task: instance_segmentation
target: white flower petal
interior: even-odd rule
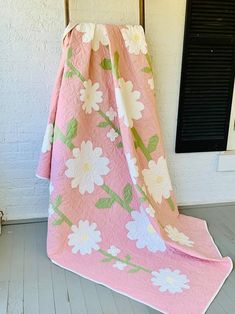
[[[149,78],[151,79],[148,79],[148,83],[151,90],[154,90],[154,82],[153,78]]]
[[[53,138],[54,128],[52,123],[49,123],[46,128],[46,129],[43,141],[41,152],[44,153],[45,153],[51,150],[51,145],[53,141]]]
[[[81,23],[76,26],[77,31],[78,31],[83,33],[82,40],[84,43],[88,43],[91,42],[94,36],[95,24],[91,23]]]
[[[137,161],[135,157],[132,158],[130,153],[125,153],[129,171],[133,184],[136,184],[136,179],[139,175],[139,171],[136,162],[137,164]]]
[[[100,24],[97,24],[95,27],[94,37],[92,41],[92,48],[95,52],[96,51],[99,49],[100,45],[100,42],[103,45],[108,45],[109,43],[109,41],[107,31],[105,26]]]

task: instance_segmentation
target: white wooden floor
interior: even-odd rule
[[[112,291],[100,285],[94,283],[82,278],[51,263],[46,255],[46,223],[33,223],[29,224],[8,225],[3,227],[3,233],[0,237],[0,314],[74,314],[157,314],[159,312]],[[235,207],[231,206],[231,208],[212,208],[189,210],[185,211],[186,214],[204,218],[208,221],[209,228],[213,235],[215,240],[223,255],[228,255],[235,260]],[[235,271],[233,271],[207,312],[211,314],[222,314],[224,313],[235,314]]]

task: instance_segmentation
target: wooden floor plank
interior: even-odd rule
[[[11,256],[13,248],[12,242],[13,234],[12,226],[3,226],[2,234],[0,237],[0,280],[3,281],[8,281],[10,277]]]
[[[83,290],[84,298],[85,296],[85,301],[88,313],[91,314],[89,313],[103,314],[103,313],[99,299],[96,288],[96,284],[95,283],[84,278],[81,278],[81,285]]]
[[[162,312],[155,310],[151,308],[149,308],[149,314],[161,314]]]
[[[8,281],[0,281],[0,313],[2,314],[6,314],[7,312],[8,295]]]
[[[81,285],[80,276],[69,271],[65,272],[67,284],[69,296],[70,303],[71,309],[72,314],[78,314],[76,313],[83,314],[89,314],[86,307],[85,300],[83,292]]]
[[[52,282],[51,268],[52,264],[46,255],[46,223],[39,223],[35,225],[35,234],[37,237],[37,263],[38,285],[38,295],[39,309],[41,314],[55,314],[54,298]]]
[[[55,304],[56,314],[70,314],[72,313],[70,303],[69,296],[66,279],[65,272],[65,270],[58,266],[53,264],[52,267],[52,276],[53,286],[54,298]]]
[[[133,310],[134,308],[134,313],[137,314],[149,314],[150,312],[149,313],[149,308],[145,305],[133,300],[131,301],[132,305]]]
[[[37,234],[35,232],[35,224],[27,224],[24,227],[25,237],[25,241],[24,264],[24,314],[40,314],[39,310],[38,287],[38,283],[37,262],[37,256],[38,254],[36,244],[36,238]]]
[[[97,283],[96,287],[100,302],[102,309],[104,314],[108,314],[110,313],[114,314],[118,314],[118,311],[111,290],[101,285],[98,285]]]
[[[112,293],[114,297],[115,302],[118,309],[118,313],[120,314],[125,313],[131,314],[135,314],[134,311],[133,306],[132,308],[131,300],[127,297],[113,291],[112,292]]]
[[[23,266],[24,258],[24,230],[21,225],[17,225],[12,228],[13,232],[13,241],[12,245],[13,245],[10,264],[10,276],[8,294],[8,301],[7,314],[23,314],[23,278],[24,264]]]

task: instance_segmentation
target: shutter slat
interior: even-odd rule
[[[176,144],[176,152],[191,152],[221,150],[226,149],[233,88],[235,65],[235,1],[209,0],[188,0],[186,18],[181,80],[178,117]]]

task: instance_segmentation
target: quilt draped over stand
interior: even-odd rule
[[[84,277],[104,285],[116,291],[166,313],[177,314],[193,314],[204,313],[232,269],[232,262],[229,257],[222,257],[213,241],[203,220],[179,214],[173,191],[163,147],[161,132],[156,110],[152,67],[142,26],[124,25],[120,26],[86,23],[69,26],[63,40],[61,61],[52,98],[47,126],[43,142],[37,176],[50,179],[50,198],[47,249],[49,258],[55,263]]]

